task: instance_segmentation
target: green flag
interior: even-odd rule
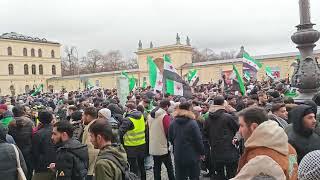
[[[153,60],[149,55],[147,58],[147,60],[149,68],[149,83],[152,88],[156,91],[158,91],[162,92],[163,88],[163,75],[160,71],[159,69]]]
[[[34,96],[42,91],[43,87],[43,84],[40,84],[37,88],[31,95],[32,96]]]
[[[132,91],[134,88],[136,84],[136,81],[134,77],[133,76],[132,74],[130,78],[129,76],[126,72],[122,71],[121,74],[121,75],[125,76],[128,80],[129,82],[129,91]]]
[[[252,57],[247,53],[244,53],[243,56],[242,61],[247,64],[251,66],[257,70],[258,71],[262,66],[262,64],[257,60]]]
[[[250,81],[251,77],[250,73],[247,71],[245,71],[244,74],[244,78],[248,81]]]
[[[234,80],[238,83],[240,91],[242,95],[245,95],[245,91],[246,92],[243,80],[238,71],[235,65],[233,63],[233,71],[235,78]]]
[[[190,86],[196,86],[199,81],[199,79],[198,70],[196,69],[192,69],[188,71],[187,78],[188,81]]]
[[[265,71],[267,75],[268,76],[273,79],[274,79],[274,75],[273,77],[271,69],[269,66],[266,66],[265,69]]]

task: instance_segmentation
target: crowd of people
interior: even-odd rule
[[[156,92],[149,87],[145,89],[137,89],[130,93],[125,104],[121,105],[116,89],[102,89],[54,93],[43,93],[32,96],[26,94],[13,97],[7,96],[1,97],[0,112],[0,175],[7,180],[16,180],[25,174],[26,180],[108,180],[147,179],[148,170],[153,172],[152,179],[159,180],[163,179],[176,180],[195,180],[201,177],[207,177],[216,180],[232,179],[237,180],[297,180],[320,180],[320,133],[319,120],[320,94],[315,94],[312,100],[296,103],[292,97],[288,96],[289,84],[284,81],[268,82],[247,82],[247,90],[245,96],[233,88],[223,86],[221,82],[214,84],[203,84],[193,88],[193,97],[189,98]],[[162,172],[164,164],[167,173]]]

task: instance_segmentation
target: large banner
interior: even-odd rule
[[[117,79],[117,94],[121,105],[124,106],[125,106],[126,100],[127,102],[127,97],[129,94],[129,83],[127,78],[122,76],[118,76]]]

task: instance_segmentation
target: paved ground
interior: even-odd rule
[[[161,180],[168,180],[168,178],[165,166],[163,164],[162,169]],[[153,170],[147,170],[146,175],[147,173],[147,180],[151,180],[155,179],[153,177]],[[210,180],[210,178],[208,178],[200,177],[200,180]]]

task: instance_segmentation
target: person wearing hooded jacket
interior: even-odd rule
[[[16,157],[14,149],[11,144],[7,143],[6,140],[6,131],[5,127],[1,124],[0,125],[0,173],[1,177],[5,179],[6,180],[17,180],[17,164]],[[17,147],[18,153],[19,151],[20,163],[24,173],[26,174],[27,173],[27,169],[25,161],[23,156],[19,148]]]
[[[32,130],[34,126],[33,122],[28,118],[24,116],[25,114],[24,107],[22,106],[16,106],[12,109],[14,116],[14,120],[10,122],[8,127],[9,129],[8,135],[9,133],[14,139],[17,145],[21,150],[25,160],[28,169],[28,173],[26,174],[27,180],[31,180],[32,176],[33,165],[32,156]]]
[[[201,135],[200,128],[195,120],[195,116],[192,111],[192,107],[191,103],[185,102],[179,105],[178,109],[175,110],[174,115],[174,119],[169,128],[169,141],[173,144],[174,152],[174,157],[176,177],[177,180],[183,180],[189,177],[192,180],[199,179],[200,173],[200,169],[199,162],[200,164],[200,159],[204,159],[204,147]]]
[[[264,155],[269,157],[273,160],[278,164],[279,164],[286,177],[287,180],[296,180],[298,167],[297,160],[297,154],[295,150],[288,142],[288,137],[282,128],[274,121],[268,120],[267,114],[265,110],[261,108],[257,107],[253,107],[245,109],[238,114],[240,127],[239,130],[241,135],[245,141],[245,149],[239,161],[237,174],[239,174],[245,166],[246,164],[250,163],[251,160],[256,159],[260,156]]]
[[[292,126],[288,126],[286,129],[286,133],[287,133],[289,139],[289,143],[296,149],[298,156],[298,163],[300,163],[301,159],[308,153],[314,150],[320,150],[320,136],[314,132],[317,124],[315,117],[315,112],[313,108],[313,107],[306,105],[299,105],[293,109],[289,112],[288,119],[292,122]]]
[[[237,132],[239,128],[239,126],[236,121],[236,117],[228,113],[227,112],[224,106],[224,96],[218,96],[214,98],[214,105],[211,106],[209,110],[209,115],[208,119],[204,123],[204,134],[209,140],[211,148],[211,159],[213,167],[212,172],[216,172],[217,178],[225,179],[229,179],[235,176],[236,173],[239,156],[238,150],[236,148],[232,143],[233,138]],[[226,169],[227,175],[225,175],[225,167]]]
[[[141,180],[146,180],[146,173],[144,165],[144,160],[146,156],[146,127],[144,118],[143,114],[139,111],[137,111],[135,103],[131,102],[127,102],[126,107],[127,109],[125,117],[122,122],[119,128],[119,134],[120,140],[124,145],[128,157],[128,161],[130,165],[130,170],[141,178]]]
[[[67,121],[60,121],[55,123],[53,129],[51,138],[57,149],[57,154],[55,162],[50,163],[49,167],[51,170],[56,172],[56,180],[86,180],[87,175],[88,171],[89,161],[88,150],[87,145],[81,144],[78,140],[72,139],[73,133],[73,126]]]

